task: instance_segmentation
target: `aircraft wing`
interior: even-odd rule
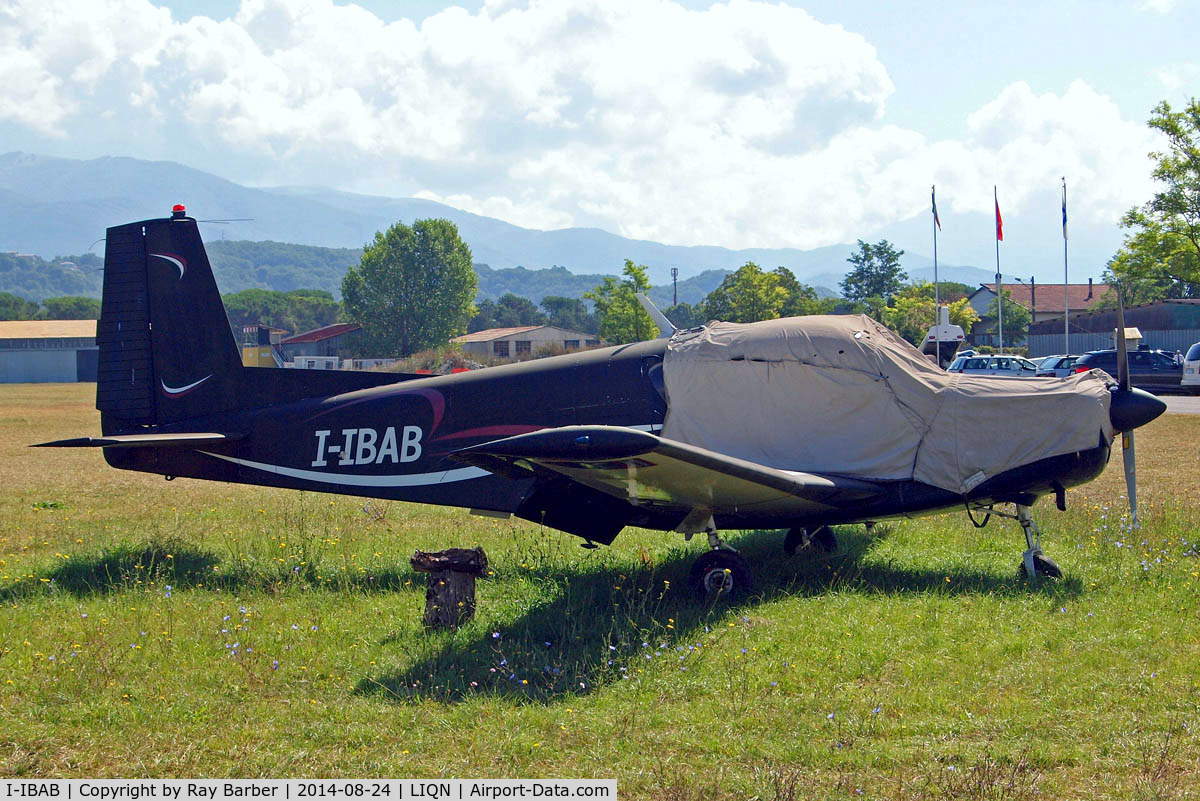
[[[238,439],[240,435],[220,433],[197,432],[191,433],[159,434],[155,433],[141,434],[116,435],[97,437],[83,437],[36,444],[32,447],[89,447],[120,448],[143,447],[168,447],[191,448],[213,445]]]
[[[640,506],[712,514],[801,514],[839,509],[878,497],[883,490],[873,483],[848,478],[776,469],[671,440],[631,428],[604,426],[570,426],[539,431],[484,443],[457,452],[451,457],[506,476],[527,478],[548,471]]]

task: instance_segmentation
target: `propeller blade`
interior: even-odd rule
[[[1136,465],[1134,439],[1134,431],[1126,431],[1122,435],[1123,462],[1129,502],[1131,511],[1132,524],[1136,527],[1138,523],[1136,485]]]
[[[1130,379],[1127,344],[1125,334],[1125,324],[1123,302],[1123,298],[1119,285],[1116,290],[1118,302],[1117,317],[1116,348],[1117,346],[1118,385],[1121,390],[1126,391],[1130,390]]]

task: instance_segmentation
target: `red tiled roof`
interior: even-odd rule
[[[545,327],[540,325],[529,326],[487,329],[455,337],[452,341],[461,343],[490,341],[496,339]]]
[[[362,326],[357,324],[338,323],[301,333],[282,340],[280,344],[295,344],[317,342],[360,330]]]
[[[1092,284],[1067,284],[1069,305],[1072,312],[1088,309],[1100,300],[1109,290],[1109,285],[1101,283]],[[1060,312],[1064,309],[1063,284],[1037,284],[1036,289],[1036,308],[1032,311],[1043,312]],[[1004,290],[1010,293],[1013,301],[1028,309],[1032,307],[1031,298],[1034,288],[1027,284],[1003,284]],[[981,284],[995,295],[995,283]],[[1091,298],[1087,297],[1091,290]]]

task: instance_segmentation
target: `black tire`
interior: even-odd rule
[[[838,541],[836,535],[829,526],[821,526],[811,534],[811,543],[816,547],[828,553],[832,553],[838,551]]]
[[[785,552],[790,556],[794,555],[799,548],[806,547],[809,543],[809,539],[807,531],[804,527],[793,527],[787,531],[783,545]]]
[[[722,549],[710,551],[697,559],[690,570],[689,583],[695,593],[705,600],[725,599],[730,600],[740,600],[748,596],[753,588],[753,579],[751,571],[744,560],[736,553]]]
[[[1057,579],[1061,579],[1063,575],[1061,568],[1052,560],[1043,554],[1034,554],[1033,557],[1034,568],[1037,575]]]

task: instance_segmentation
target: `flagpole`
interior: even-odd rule
[[[938,367],[942,367],[942,300],[937,288],[937,230],[942,224],[937,218],[937,185],[929,186],[929,200],[934,210],[934,338],[934,348]]]
[[[935,296],[935,325],[940,325],[940,297],[938,279],[937,228],[938,230],[938,217],[936,207],[935,186],[931,186],[931,195],[933,214],[933,253]],[[939,359],[940,357],[940,339],[939,341]]]
[[[1067,197],[1067,190],[1064,176],[1062,180],[1062,217],[1064,249],[1064,355],[1069,355],[1070,351],[1069,342],[1069,294],[1068,271],[1068,244],[1067,211],[1066,203]]]
[[[1001,235],[1000,218],[998,206],[998,195],[996,186],[994,184],[994,198],[996,217],[996,282],[998,301],[997,305],[998,317],[998,337],[1000,354],[1004,354],[1003,337],[1003,290],[999,256],[999,243]]]

